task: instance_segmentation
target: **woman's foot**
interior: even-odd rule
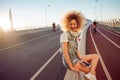
[[[95,75],[91,74],[92,73],[88,73],[84,75],[86,76],[85,77],[90,80],[97,80]]]

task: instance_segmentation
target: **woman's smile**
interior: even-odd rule
[[[74,19],[69,22],[69,26],[70,30],[75,31],[77,30],[77,23],[75,19]]]

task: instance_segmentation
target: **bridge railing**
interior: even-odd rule
[[[120,33],[120,18],[116,18],[114,19],[105,20],[101,21],[98,21],[98,23],[104,25],[104,27],[106,27],[114,31],[118,31],[116,32]]]

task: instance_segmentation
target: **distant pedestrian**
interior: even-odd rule
[[[92,27],[93,25],[93,32],[96,33],[96,29],[97,23],[98,22],[94,21]]]
[[[55,32],[56,31],[55,27],[56,29],[56,26],[54,22],[52,25],[52,28],[53,26],[52,31]]]
[[[60,40],[61,50],[60,50],[62,54],[62,57],[64,66],[68,67],[67,68],[72,70],[75,71],[79,72],[82,71],[86,73],[85,76],[87,78],[90,80],[96,80],[96,69],[99,58],[97,54],[82,55],[78,50],[78,43],[80,40],[79,38],[80,32],[83,28],[84,24],[85,25],[84,21],[85,23],[85,19],[81,13],[76,11],[72,11],[68,13],[67,13],[64,18],[63,22],[63,26],[61,26],[61,28],[63,31],[63,32],[60,37]]]

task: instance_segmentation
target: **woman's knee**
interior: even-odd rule
[[[95,56],[96,59],[99,59],[99,57],[97,53]]]
[[[98,54],[93,54],[93,56],[95,59],[99,59],[99,58]]]

